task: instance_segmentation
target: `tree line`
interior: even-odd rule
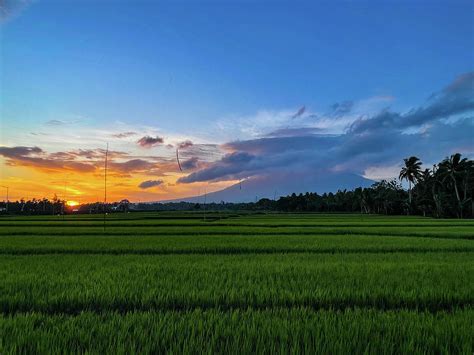
[[[83,213],[97,213],[112,212],[182,210],[237,211],[241,210],[256,211],[303,212],[338,212],[395,215],[419,215],[440,218],[474,218],[474,161],[463,157],[456,153],[429,168],[423,169],[421,160],[414,156],[404,159],[404,164],[397,179],[379,181],[366,188],[359,188],[321,194],[308,192],[281,197],[277,200],[261,199],[257,202],[245,203],[210,203],[206,204],[182,202],[176,203],[146,203],[132,204],[127,200],[104,205],[100,202],[85,204],[75,207],[74,212]],[[2,212],[33,214],[58,214],[71,213],[73,209],[67,207],[65,202],[55,196],[52,200],[23,200],[0,204]],[[401,181],[408,181],[408,191],[403,188]]]
[[[288,212],[353,212],[398,215],[402,214],[430,216],[438,218],[465,217],[474,217],[474,161],[462,157],[460,153],[456,153],[429,168],[423,169],[421,160],[414,156],[404,159],[404,165],[401,170],[398,179],[380,181],[367,188],[358,188],[349,191],[345,190],[334,193],[325,193],[321,195],[316,193],[294,194],[272,201],[265,198],[256,203],[264,209],[269,209]],[[408,182],[408,191],[403,188],[400,182],[404,180]]]

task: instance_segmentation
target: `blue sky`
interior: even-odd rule
[[[163,2],[159,1],[8,1],[8,14],[1,23],[1,108],[3,132],[0,143],[5,146],[38,146],[50,152],[86,147],[94,150],[101,143],[99,135],[108,132],[135,131],[138,135],[163,136],[170,145],[188,139],[193,141],[227,147],[233,141],[258,139],[274,131],[288,128],[303,129],[318,128],[323,134],[345,134],[355,119],[376,117],[384,108],[402,115],[413,109],[429,106],[429,95],[440,92],[460,76],[472,71],[474,60],[474,10],[472,1],[412,1],[303,2],[239,1],[210,2],[196,1]],[[350,115],[335,118],[332,104],[351,102]],[[116,143],[116,148],[137,154],[136,138]],[[439,119],[467,118],[465,110]],[[300,120],[288,119],[303,106],[305,111]],[[72,132],[84,132],[75,140],[68,136]],[[64,138],[46,137],[53,130]],[[439,152],[439,159],[450,153],[449,148]],[[419,133],[421,126],[407,128]],[[367,162],[357,173],[371,167]]]
[[[7,115],[37,116],[38,109],[46,116],[76,114],[98,120],[129,120],[149,124],[160,123],[165,129],[172,129],[177,122],[195,127],[229,114],[248,115],[260,109],[282,109],[304,105],[322,110],[335,102],[360,99],[377,95],[394,95],[402,109],[418,103],[458,74],[471,70],[473,61],[473,15],[472,2],[456,3],[403,2],[398,5],[394,2],[335,3],[323,5],[300,2],[293,3],[249,2],[205,3],[200,1],[169,3],[152,2],[80,1],[67,2],[39,0],[33,3],[18,16],[2,26],[5,107]]]

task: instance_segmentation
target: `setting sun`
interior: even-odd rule
[[[78,205],[80,204],[76,201],[67,201],[67,205],[71,207],[73,207]]]

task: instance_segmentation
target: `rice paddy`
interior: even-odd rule
[[[474,353],[474,220],[438,220],[416,217],[395,217],[342,214],[296,214],[176,213],[164,212],[119,214],[108,215],[105,231],[101,215],[17,217],[0,218],[0,353],[163,353],[388,353]]]

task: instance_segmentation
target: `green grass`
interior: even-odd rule
[[[101,216],[89,215],[60,217],[52,216],[0,218],[0,353],[133,353],[137,352],[236,353],[458,353],[473,354],[474,344],[474,220],[438,220],[416,217],[390,217],[359,215],[269,214],[248,215],[207,213],[205,221],[202,213],[166,213],[137,213],[108,215],[105,233]]]
[[[470,240],[458,239],[411,237],[407,238],[379,235],[355,235],[351,236],[343,235],[282,235],[275,234],[269,235],[181,235],[138,235],[134,236],[126,235],[121,236],[113,235],[91,235],[83,236],[77,235],[57,236],[6,236],[0,237],[0,253],[18,255],[41,254],[186,254],[239,254],[254,253],[259,254],[272,253],[377,253],[414,252],[474,252],[474,243]]]
[[[246,354],[261,353],[296,353],[355,354],[359,353],[378,354],[415,354],[419,353],[472,354],[472,321],[474,314],[473,310],[451,313],[441,312],[434,314],[425,312],[403,311],[393,311],[381,312],[373,310],[320,311],[304,308],[282,309],[221,311],[215,309],[184,312],[167,311],[122,313],[112,312],[104,314],[85,312],[77,316],[57,315],[52,316],[36,313],[0,317],[0,332],[3,336],[3,344],[0,338],[0,352],[49,353],[64,353],[66,348],[68,352],[101,354],[112,353],[161,353],[165,350],[171,353],[211,354],[216,353]]]
[[[223,309],[242,308],[305,307],[329,309],[343,309],[352,307],[373,308],[384,310],[404,308],[409,309],[449,310],[458,307],[463,308],[473,306],[474,283],[470,283],[474,270],[474,261],[471,253],[420,254],[416,253],[384,255],[356,253],[339,255],[287,254],[283,259],[281,255],[261,255],[255,254],[230,256],[186,255],[146,256],[121,256],[73,255],[25,257],[5,256],[0,262],[0,278],[4,280],[0,289],[0,311],[7,313],[31,311],[50,313],[78,313],[82,311],[124,311],[169,309],[174,310],[187,310],[197,308],[219,308]]]

